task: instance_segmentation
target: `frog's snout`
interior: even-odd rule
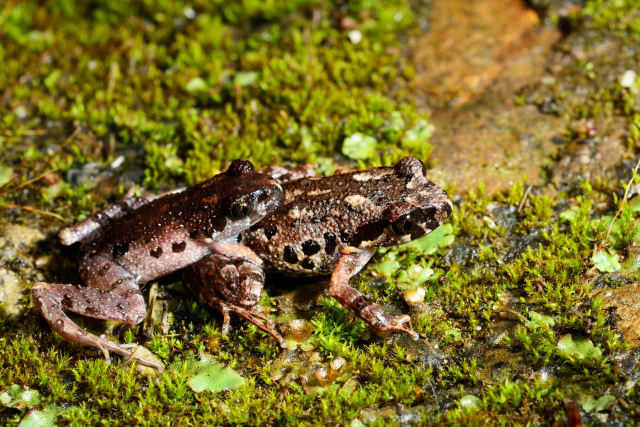
[[[271,185],[266,186],[258,190],[256,195],[257,199],[259,214],[266,215],[274,211],[283,202],[284,194],[281,185],[275,181],[271,181]]]

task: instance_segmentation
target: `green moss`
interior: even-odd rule
[[[134,2],[105,2],[98,6],[80,5],[72,2],[50,1],[39,7],[32,3],[8,4],[3,11],[5,47],[0,48],[0,59],[5,65],[0,73],[0,87],[11,88],[9,105],[1,108],[4,122],[1,129],[37,128],[50,120],[81,123],[100,136],[115,135],[124,143],[144,144],[146,153],[146,184],[153,187],[172,175],[192,183],[212,175],[234,158],[249,158],[259,165],[289,162],[310,163],[332,157],[344,139],[359,132],[377,140],[377,153],[359,164],[391,164],[409,150],[426,161],[431,151],[424,130],[427,116],[417,110],[405,77],[406,59],[388,50],[398,51],[397,35],[412,26],[412,13],[405,2],[385,1],[349,5],[349,13],[362,36],[356,44],[332,13],[333,5],[315,1],[261,3],[249,1],[231,2],[205,2],[192,6],[181,2],[151,5]],[[46,63],[36,66],[40,54],[54,46]],[[15,83],[14,78],[27,71],[27,78]]]
[[[584,393],[595,400],[628,381],[614,360],[627,349],[604,306],[592,293],[593,249],[603,242],[620,201],[620,183],[600,182],[577,184],[568,193],[550,195],[517,182],[507,193],[488,196],[482,186],[459,199],[448,226],[431,235],[438,240],[382,250],[352,284],[387,310],[410,314],[420,339],[416,344],[406,337],[372,338],[364,323],[326,295],[304,312],[287,313],[283,319],[307,318],[313,329],[305,350],[283,355],[273,339],[252,325],[234,318],[229,335],[222,335],[220,315],[201,306],[174,284],[166,284],[164,300],[177,296],[165,329],[150,332],[142,327],[107,328],[87,321],[91,328],[125,342],[142,343],[168,364],[207,353],[240,373],[246,382],[236,391],[194,393],[180,369],[149,376],[128,365],[106,365],[97,350],[65,342],[32,310],[12,319],[0,309],[0,392],[17,385],[39,391],[42,398],[37,409],[64,408],[58,419],[67,424],[170,424],[191,420],[196,424],[358,424],[395,424],[401,407],[426,423],[485,424],[551,423],[564,416],[564,398]],[[107,198],[124,194],[124,188],[101,189],[73,181],[67,171],[93,161],[105,167],[123,154],[144,159],[144,184],[149,187],[172,185],[171,181],[191,183],[214,174],[235,157],[247,157],[259,165],[317,162],[329,174],[340,163],[359,167],[391,163],[408,152],[428,162],[432,127],[412,94],[412,73],[400,39],[415,29],[414,15],[405,1],[322,2],[318,1],[149,2],[111,1],[83,3],[67,0],[8,2],[0,9],[0,147],[8,156],[1,166],[15,172],[18,183],[52,168],[56,172],[46,180],[3,196],[5,203],[29,203],[80,220]],[[638,148],[640,121],[635,92],[615,79],[603,85],[588,84],[612,71],[594,60],[577,61],[572,78],[598,88],[581,100],[562,84],[557,99],[573,121],[566,134],[573,143],[589,135],[578,119],[616,113],[626,118],[629,150]],[[578,19],[589,28],[607,36],[636,38],[637,17],[629,2],[588,2]],[[638,209],[624,205],[609,234],[606,247],[624,257],[637,240]],[[492,384],[485,373],[495,368],[488,356],[499,351],[518,359],[518,370],[504,371],[501,384]],[[425,304],[409,309],[400,292],[417,286],[426,288]],[[28,408],[0,407],[0,422],[16,425]],[[637,384],[623,394],[632,418],[640,402]],[[278,313],[278,293],[269,289],[262,302]],[[514,218],[513,225],[493,212],[496,206]],[[330,361],[343,357],[344,366],[334,373]],[[569,336],[574,348],[586,349],[590,358],[568,348]],[[354,136],[365,135],[366,145],[353,144]],[[533,102],[525,93],[517,101],[522,104]]]
[[[637,1],[631,0],[591,0],[587,1],[582,11],[584,17],[590,20],[590,25],[597,29],[611,31],[618,35],[628,38],[629,42],[640,41],[640,13],[638,9]]]

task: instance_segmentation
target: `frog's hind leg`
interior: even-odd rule
[[[384,336],[394,332],[406,333],[414,339],[418,340],[418,334],[411,329],[411,320],[408,315],[392,316],[386,314],[382,308],[367,298],[359,291],[349,285],[349,279],[362,269],[369,260],[375,251],[370,249],[353,249],[345,250],[336,265],[331,277],[329,287],[329,294],[348,309],[369,324],[377,335]]]
[[[207,256],[187,269],[184,276],[186,285],[198,298],[201,302],[220,311],[223,317],[222,333],[228,333],[230,322],[229,313],[233,312],[256,326],[276,339],[282,348],[287,348],[286,342],[273,328],[273,323],[270,319],[255,308],[260,299],[264,282],[264,271],[251,256],[245,257],[241,256],[233,257],[227,249],[226,254],[216,253]],[[249,250],[243,246],[243,250]]]
[[[102,351],[106,360],[110,361],[109,352],[132,358],[141,364],[161,369],[161,364],[135,356],[115,343],[99,337],[84,330],[72,321],[63,311],[67,310],[90,317],[106,320],[123,321],[133,325],[142,322],[146,313],[146,306],[135,280],[120,266],[100,256],[95,256],[90,260],[92,268],[88,269],[85,261],[81,264],[81,272],[85,283],[95,283],[95,276],[99,275],[108,281],[100,283],[99,287],[62,284],[38,283],[32,290],[33,301],[49,325],[66,340],[96,347]]]

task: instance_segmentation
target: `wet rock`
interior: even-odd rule
[[[603,300],[604,307],[615,307],[615,312],[618,328],[621,332],[624,339],[633,347],[640,347],[640,283],[613,288],[607,288],[594,292],[598,296]]]
[[[478,377],[484,384],[502,384],[506,382],[512,381],[520,369],[524,366],[522,362],[522,356],[501,348],[495,348],[491,349],[485,349],[477,353],[478,361]]]
[[[532,229],[531,232],[525,235],[515,233],[509,236],[508,239],[510,241],[511,245],[504,255],[502,260],[506,263],[512,262],[521,256],[526,250],[534,250],[544,243],[545,240],[542,229]]]
[[[551,180],[557,189],[566,190],[577,184],[582,180],[589,181],[601,180],[618,175],[620,169],[618,165],[625,150],[625,125],[620,118],[597,124],[592,124],[593,128],[589,132],[594,132],[598,137],[586,137],[563,147],[557,155],[557,159],[549,169],[551,173]],[[629,178],[635,166],[635,162],[628,171]]]
[[[564,125],[558,117],[545,115],[534,105],[514,106],[516,92],[525,84],[537,82],[542,77],[550,50],[560,37],[558,28],[541,26],[538,15],[519,1],[490,0],[490,2],[434,1],[431,17],[431,29],[415,45],[416,86],[428,96],[427,102],[433,107],[431,121],[437,129],[430,142],[435,146],[433,158],[435,166],[432,175],[436,181],[453,182],[458,193],[463,193],[483,183],[488,193],[506,190],[516,181],[526,177],[531,184],[541,184],[540,174],[543,166],[556,149],[552,141],[553,137],[562,133]]]
[[[487,208],[487,210],[497,225],[504,228],[508,230],[512,229],[518,222],[517,210],[514,206],[508,205],[494,204],[490,204]]]
[[[0,227],[0,260],[2,264],[0,268],[0,301],[4,302],[6,312],[11,315],[17,315],[27,308],[23,300],[32,285],[31,279],[41,278],[38,272],[34,267],[36,263],[34,247],[46,237],[38,229],[16,224],[5,224]]]
[[[396,344],[404,348],[407,361],[408,361],[420,364],[424,369],[433,368],[437,368],[447,363],[448,360],[446,355],[438,348],[438,344],[422,340],[415,341],[406,335],[402,335],[396,340]]]
[[[632,387],[640,378],[640,346],[618,355],[613,358],[617,367],[629,378],[625,386],[627,390]]]
[[[448,1],[436,0],[432,2],[430,29],[416,44],[415,62],[418,73],[416,77],[417,86],[432,97],[436,103],[446,103],[450,105],[460,105],[482,94],[491,87],[498,87],[507,94],[527,81],[536,81],[544,70],[547,53],[560,36],[559,31],[553,27],[541,28],[538,15],[518,0],[491,0],[480,2],[468,2],[461,0]]]
[[[27,294],[30,288],[28,283],[20,279],[20,278],[17,274],[10,270],[0,267],[0,302],[3,302],[7,314],[12,315],[18,315],[26,308],[24,304],[21,303],[22,298]]]

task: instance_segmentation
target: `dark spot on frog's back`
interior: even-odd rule
[[[274,227],[266,227],[264,230],[265,235],[268,240],[269,240],[277,233],[277,229]]]
[[[189,237],[192,239],[196,239],[198,236],[198,230],[196,229],[194,229],[189,232]]]
[[[319,252],[320,248],[320,246],[315,240],[309,239],[302,244],[303,253],[308,256],[314,255],[315,254]]]
[[[293,264],[294,264],[298,263],[298,259],[297,255],[294,250],[291,246],[285,246],[283,253],[283,259],[287,262]]]
[[[155,258],[159,258],[162,255],[163,251],[162,247],[159,246],[154,249],[150,250],[150,255]]]
[[[300,265],[304,268],[307,269],[312,270],[315,266],[313,262],[310,258],[305,258],[301,263]]]
[[[335,234],[331,232],[327,232],[324,234],[325,244],[325,253],[329,255],[333,254],[337,246],[337,239]]]
[[[116,244],[115,244],[113,248],[113,257],[123,256],[124,255],[128,252],[129,248],[129,242],[121,242]]]
[[[173,242],[172,245],[172,252],[177,253],[183,252],[185,250],[186,246],[186,241],[182,241],[180,242]]]

